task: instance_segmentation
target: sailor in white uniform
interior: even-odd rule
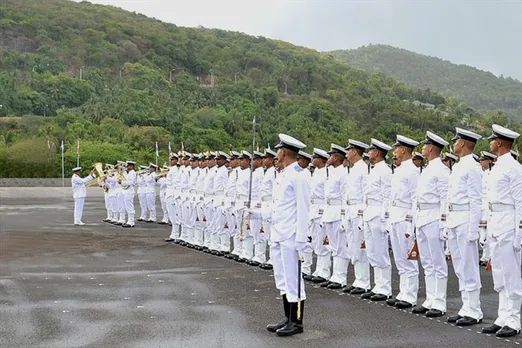
[[[146,188],[146,197],[147,209],[149,213],[149,217],[146,220],[147,222],[152,223],[156,222],[156,195],[157,175],[158,177],[157,171],[158,167],[156,164],[150,163],[148,168],[150,173],[144,176]]]
[[[177,223],[176,218],[176,213],[175,200],[178,188],[179,176],[178,155],[172,152],[170,159],[170,168],[166,178],[167,184],[166,192],[165,197],[167,209],[169,220],[172,226],[171,232],[169,237],[164,240],[167,242],[173,242],[179,238],[180,227]]]
[[[456,128],[456,136],[452,138],[454,153],[461,159],[453,167],[449,178],[448,195],[448,208],[446,225],[448,229],[448,244],[454,269],[459,282],[459,288],[463,304],[457,315],[448,317],[448,322],[455,323],[460,326],[468,326],[481,322],[483,315],[481,309],[480,300],[481,278],[480,280],[478,249],[479,230],[482,202],[482,171],[480,166],[473,157],[473,151],[477,142],[481,137],[480,135],[468,130]]]
[[[167,188],[167,179],[165,175],[164,174],[157,178],[157,184],[160,188],[159,193],[160,201],[162,212],[162,219],[157,223],[160,224],[168,224],[169,222],[167,206],[166,198]],[[164,165],[162,169],[167,170],[170,168],[166,165]]]
[[[416,167],[412,160],[412,153],[414,148],[420,144],[416,141],[401,135],[397,135],[397,139],[395,145],[394,155],[401,164],[394,171],[391,184],[391,195],[390,199],[391,205],[389,213],[389,221],[391,225],[390,236],[394,259],[400,278],[399,289],[399,293],[396,298],[387,300],[387,304],[395,306],[401,309],[412,307],[416,305],[419,282],[419,275],[418,262],[415,260],[409,260],[408,255],[415,242],[414,230],[413,213],[414,209],[413,205],[420,173],[420,169]]]
[[[127,216],[127,222],[121,226],[127,228],[133,228],[135,225],[135,215],[134,202],[136,179],[136,173],[134,169],[135,163],[134,161],[127,161],[127,175],[126,180],[120,181],[123,191],[123,199]]]
[[[308,240],[306,248],[303,251],[303,257],[302,268],[303,278],[306,280],[312,280],[313,249],[312,244],[312,240],[311,231],[308,227]],[[302,172],[309,184],[311,183],[311,178],[310,163],[312,160],[312,156],[301,149],[298,153],[297,162],[300,167],[304,169]]]
[[[490,151],[498,156],[495,166],[491,170],[488,181],[488,202],[489,214],[487,223],[494,288],[499,293],[498,316],[493,325],[483,328],[481,332],[491,334],[495,333],[497,337],[509,337],[520,333],[521,327],[522,286],[521,269],[522,217],[522,165],[515,160],[510,152],[514,142],[521,134],[498,125],[493,125],[493,135],[489,137],[490,143]]]
[[[280,143],[276,146],[279,163],[283,168],[275,183],[273,195],[271,242],[270,248],[274,269],[274,277],[276,285],[283,298],[285,318],[281,322],[267,326],[267,331],[274,332],[279,336],[289,336],[303,332],[303,315],[306,296],[304,284],[300,270],[299,263],[302,259],[302,253],[308,241],[308,222],[310,199],[310,189],[309,184],[302,173],[303,169],[296,163],[298,151],[305,147],[303,143],[296,139],[284,134],[279,134]]]
[[[233,238],[233,249],[231,252],[230,239],[226,240],[224,236],[221,245],[221,250],[226,253],[225,257],[231,259],[239,258],[240,250],[239,236],[237,232],[237,225],[235,216],[236,196],[236,188],[240,170],[239,161],[240,153],[236,151],[230,151],[229,156],[229,172],[225,192],[225,202],[224,209],[226,220],[225,228],[228,234],[228,238]]]
[[[141,165],[139,167],[140,171],[136,176],[136,181],[138,201],[140,208],[140,217],[136,220],[141,222],[146,220],[147,213],[148,209],[147,202],[147,192],[148,188],[146,178],[149,175],[146,171],[149,167]]]
[[[482,253],[479,264],[482,266],[486,267],[489,265],[490,257],[489,246],[487,242],[487,218],[489,211],[487,194],[488,180],[490,172],[493,166],[497,156],[491,153],[486,151],[482,151],[479,160],[483,171],[482,188],[482,205],[481,218],[479,226],[479,244],[482,249]]]
[[[257,260],[261,262],[260,267],[263,269],[273,269],[271,258],[267,260],[266,255],[266,251],[267,247],[270,243],[271,225],[271,207],[273,199],[273,187],[278,174],[277,169],[274,165],[277,155],[272,149],[266,149],[264,156],[263,164],[265,171],[261,185],[261,203],[262,229],[260,235],[260,241],[256,247],[255,251]]]
[[[447,198],[450,170],[442,162],[440,156],[442,149],[449,144],[446,140],[428,130],[422,149],[423,156],[429,162],[420,175],[415,202],[415,213],[414,220],[417,231],[417,238],[421,264],[424,270],[426,289],[426,299],[422,305],[413,308],[412,312],[418,314],[424,314],[428,317],[440,317],[446,313],[446,299],[448,270],[444,250],[444,225],[446,218]]]
[[[87,177],[83,178],[80,177],[82,167],[76,167],[72,169],[73,175],[71,179],[72,188],[74,201],[74,225],[82,226],[86,224],[82,222],[83,208],[85,203],[85,199],[87,195],[87,192],[85,184],[91,180],[95,179],[94,171],[96,170],[92,169]]]

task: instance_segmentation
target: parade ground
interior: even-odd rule
[[[482,326],[490,325],[495,320],[498,298],[493,289],[491,273],[482,270],[483,287],[481,297],[484,319],[482,324],[462,328],[446,323],[445,318],[431,319],[345,294],[307,283],[307,299],[304,314],[304,334],[282,339],[264,329],[266,324],[279,321],[283,315],[282,301],[275,287],[271,272],[163,241],[170,233],[170,226],[138,222],[135,229],[125,229],[102,222],[106,214],[100,188],[88,189],[83,221],[87,226],[73,226],[73,203],[71,188],[0,188],[0,348],[12,348],[177,347],[398,347],[512,347],[522,344],[522,334],[507,340],[479,333]],[[460,306],[457,282],[451,263],[448,290],[448,315],[454,315]],[[394,295],[397,291],[399,278],[394,270],[393,277]],[[424,300],[423,276],[418,303]],[[353,274],[349,268],[349,282]]]

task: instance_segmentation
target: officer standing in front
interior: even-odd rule
[[[267,326],[267,331],[276,332],[278,336],[289,336],[303,332],[303,320],[304,302],[306,298],[302,276],[299,272],[299,263],[302,259],[302,252],[306,246],[308,239],[308,219],[310,200],[310,188],[305,176],[301,175],[303,169],[296,163],[298,151],[307,145],[288,135],[279,134],[280,143],[276,146],[279,165],[283,168],[277,178],[275,183],[273,195],[271,242],[270,251],[273,263],[275,283],[283,298],[284,310],[286,318],[281,322]]]
[[[522,217],[522,166],[510,154],[514,141],[521,135],[500,125],[493,125],[493,135],[489,137],[490,141],[490,150],[498,156],[495,166],[491,170],[488,181],[488,204],[489,208],[488,227],[488,237],[490,249],[494,288],[499,293],[498,316],[493,325],[483,328],[481,332],[490,334],[495,333],[497,337],[509,337],[520,333],[521,323],[522,290],[521,267]]]
[[[74,167],[73,170],[73,175],[71,180],[73,193],[74,203],[74,225],[82,226],[86,224],[81,221],[82,217],[84,204],[85,202],[85,198],[87,195],[85,184],[91,180],[95,179],[95,172],[94,168],[92,169],[87,177],[83,178],[80,177],[82,167]]]

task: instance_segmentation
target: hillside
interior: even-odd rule
[[[37,169],[45,168],[45,176],[59,175],[59,142],[65,138],[67,167],[74,166],[77,138],[82,140],[81,162],[87,166],[96,161],[113,161],[131,158],[144,162],[154,161],[154,144],[158,141],[162,163],[166,159],[168,142],[176,151],[183,142],[187,151],[249,147],[251,143],[251,121],[255,113],[258,121],[258,137],[260,145],[276,143],[278,132],[289,132],[312,146],[328,148],[331,141],[346,144],[348,138],[368,139],[375,137],[391,142],[397,132],[420,138],[427,128],[448,136],[456,125],[465,125],[486,133],[490,123],[494,121],[505,123],[505,115],[493,112],[483,117],[470,108],[431,92],[413,89],[381,73],[373,74],[347,65],[328,55],[280,41],[220,30],[183,28],[113,7],[60,0],[5,0],[0,3],[0,116],[10,116],[0,123],[0,175],[13,177],[27,175],[27,161]],[[430,110],[413,101],[434,104],[438,109]]]
[[[353,66],[365,69],[374,72],[380,72],[396,78],[405,83],[419,89],[430,89],[458,99],[479,110],[490,110],[503,109],[510,115],[522,120],[522,82],[511,78],[497,77],[494,74],[465,65],[459,65],[437,58],[415,53],[407,50],[385,45],[371,45],[352,50],[340,50],[330,52],[331,54]]]

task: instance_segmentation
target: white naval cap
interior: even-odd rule
[[[313,157],[316,158],[321,158],[328,159],[329,157],[328,153],[324,150],[316,148],[314,148],[313,151]]]
[[[275,152],[269,148],[265,150],[265,158],[268,157],[273,157],[273,158],[277,157],[277,156],[276,152]]]
[[[363,142],[351,139],[349,139],[348,143],[349,143],[348,147],[344,148],[347,150],[355,148],[364,151],[369,147],[369,145]]]
[[[339,145],[332,143],[331,146],[330,150],[328,153],[328,154],[332,154],[337,153],[341,154],[344,156],[346,155],[346,151],[345,148]]]
[[[170,156],[171,161],[173,159],[174,159],[178,160],[179,158],[178,154],[174,153],[171,153]]]
[[[442,160],[447,160],[451,159],[455,161],[458,161],[458,157],[454,154],[449,152],[445,152],[447,153],[444,153],[444,159]]]
[[[144,165],[140,165],[139,168],[142,170],[149,168],[149,167]]]
[[[288,135],[284,134],[280,134],[278,135],[279,137],[280,143],[275,146],[275,149],[285,148],[295,152],[297,152],[302,149],[306,147],[306,145],[297,139]]]
[[[448,145],[449,143],[441,137],[432,132],[428,131],[426,133],[426,139],[421,142],[421,144],[429,144],[434,145],[441,149]]]
[[[477,162],[480,162],[480,158],[477,154],[473,153],[472,154],[473,159]]]
[[[309,161],[313,160],[312,159],[312,155],[309,154],[301,150],[298,153],[298,158],[303,158]]]
[[[74,172],[79,171],[83,168],[81,167],[76,167],[71,170]]]
[[[493,131],[493,134],[489,137],[487,138],[490,140],[499,138],[500,139],[505,140],[510,142],[514,142],[520,135],[520,134],[516,132],[502,126],[493,123],[492,127]]]
[[[159,167],[155,164],[151,163],[150,162],[149,167],[153,167],[157,169]]]
[[[510,152],[514,159],[518,161],[520,156],[519,152],[514,150],[511,150]]]
[[[364,154],[363,152],[363,159],[369,159],[369,154],[365,152]]]
[[[419,159],[424,160],[425,157],[420,153],[418,152],[414,152],[413,155],[413,159]]]
[[[252,157],[252,156],[248,151],[244,150],[242,150],[240,155],[239,158],[239,159],[243,159],[246,158],[251,159]]]
[[[136,163],[137,162],[131,161],[126,161],[126,165],[135,165]]]
[[[498,157],[494,154],[487,151],[481,151],[480,155],[480,159],[481,161],[486,160],[493,160],[497,158]]]
[[[107,162],[106,167],[111,168],[111,169],[115,167],[113,164],[108,163]]]
[[[229,152],[229,156],[231,159],[238,158],[241,156],[241,153],[236,151],[232,151],[232,150]]]
[[[374,138],[372,138],[371,141],[371,146],[367,149],[369,150],[376,149],[381,151],[382,152],[386,153],[392,149],[392,147],[386,144],[385,143]]]
[[[456,134],[451,140],[451,141],[455,141],[459,139],[461,139],[476,143],[482,136],[478,134],[471,131],[456,127]]]
[[[169,166],[165,164],[161,167],[163,167],[163,169],[169,169]]]
[[[256,159],[260,159],[264,158],[264,154],[262,152],[258,151],[254,151],[253,154],[253,158]]]
[[[196,160],[200,160],[201,156],[200,154],[196,154],[194,153],[191,158],[191,160],[195,161]]]
[[[225,152],[223,151],[216,151],[215,156],[216,154],[215,158],[217,159],[222,157],[223,158],[227,160],[231,157]]]
[[[419,145],[419,142],[416,141],[412,139],[401,135],[397,135],[396,137],[396,141],[393,146],[397,147],[398,146],[402,146],[407,147],[412,149]]]

